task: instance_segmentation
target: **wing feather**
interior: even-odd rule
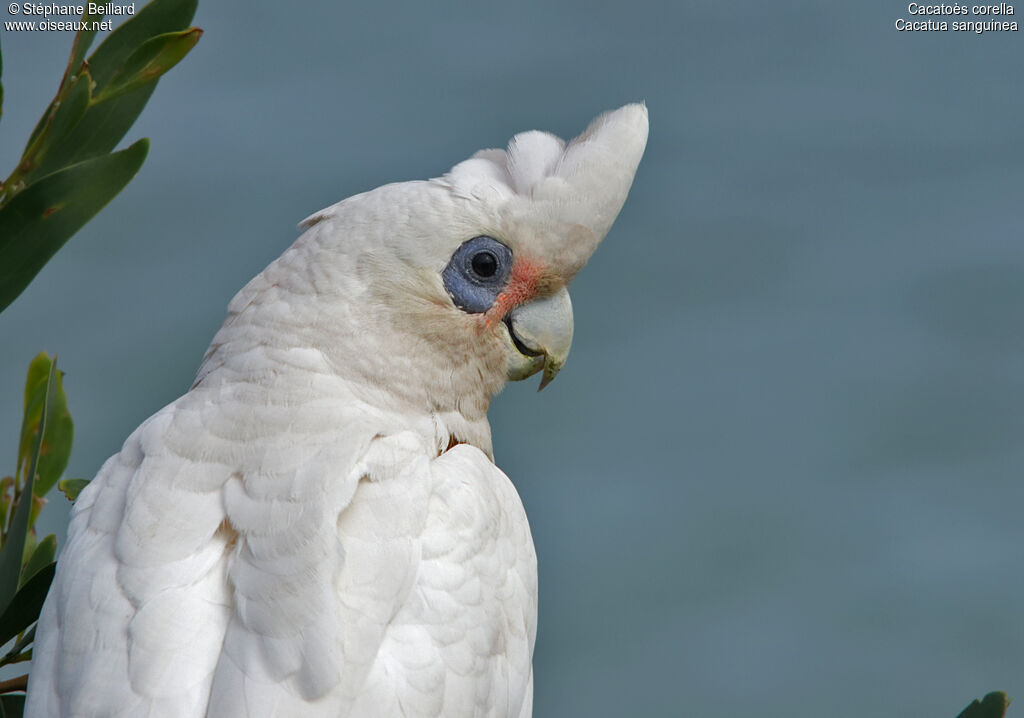
[[[518,716],[530,699],[530,664],[536,621],[535,559],[523,508],[510,482],[480,449],[460,445],[438,457],[427,431],[380,434],[355,416],[351,401],[276,407],[276,434],[234,406],[217,432],[207,431],[216,405],[266,400],[248,389],[204,383],[143,424],[104,467],[76,504],[65,552],[41,621],[27,715],[32,716],[302,716],[381,715],[433,716],[456,715]]]

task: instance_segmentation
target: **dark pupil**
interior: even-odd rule
[[[491,252],[485,251],[481,251],[473,256],[471,263],[472,269],[478,276],[486,278],[494,276],[497,271],[497,259]]]

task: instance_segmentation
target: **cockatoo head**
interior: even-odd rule
[[[503,346],[507,379],[523,379],[543,370],[540,389],[553,379],[568,357],[573,331],[572,310],[567,287],[607,233],[624,202],[646,144],[648,126],[645,106],[629,105],[601,116],[568,145],[552,134],[532,130],[515,136],[505,150],[484,150],[454,167],[440,182],[455,196],[471,203],[470,214],[482,231],[458,244],[442,273],[443,284],[455,307],[473,317],[479,334],[493,333]]]
[[[648,128],[646,107],[634,103],[602,115],[569,144],[550,134],[534,131],[516,135],[505,150],[482,150],[438,179],[392,184],[352,197],[305,220],[309,231],[263,275],[261,293],[271,286],[312,297],[294,323],[315,328],[303,341],[326,355],[335,369],[363,386],[373,387],[406,404],[415,404],[436,414],[479,415],[508,379],[522,379],[542,371],[541,388],[552,379],[566,361],[573,333],[572,310],[567,287],[605,236],[624,203],[646,143]],[[247,302],[245,289],[235,303]]]

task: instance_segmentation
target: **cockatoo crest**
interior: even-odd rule
[[[499,207],[515,220],[536,222],[539,215],[563,230],[546,235],[547,246],[535,250],[556,257],[553,268],[566,281],[570,281],[586,262],[607,233],[625,201],[646,145],[648,130],[647,110],[642,104],[632,104],[604,114],[595,119],[585,131],[566,145],[560,138],[546,132],[532,131],[517,134],[509,143],[507,150],[483,150],[453,168],[440,182],[447,183],[457,195],[478,199]]]

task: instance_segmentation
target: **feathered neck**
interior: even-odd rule
[[[378,433],[414,430],[442,452],[453,442],[471,444],[492,456],[491,434],[486,414],[491,399],[505,382],[495,377],[495,367],[481,364],[503,361],[500,356],[481,354],[479,345],[460,348],[444,325],[430,326],[437,321],[436,306],[405,307],[400,315],[392,310],[395,288],[368,281],[358,267],[322,254],[337,251],[337,247],[325,247],[324,236],[332,228],[326,223],[311,228],[284,253],[249,283],[230,301],[228,316],[204,356],[194,387],[239,383],[252,384],[266,392],[268,402],[323,399],[326,391],[337,401],[359,406],[362,416],[379,424]],[[352,264],[363,260],[353,256]]]

